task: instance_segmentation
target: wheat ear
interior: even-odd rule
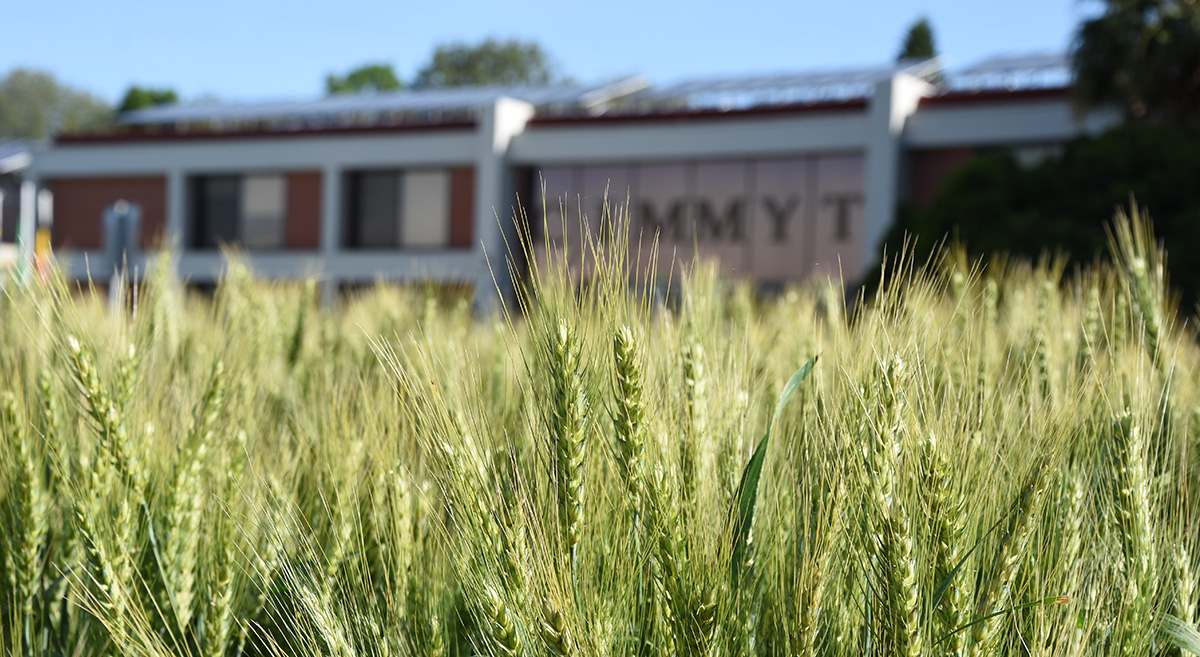
[[[574,645],[560,611],[546,598],[543,602],[543,611],[540,626],[540,634],[550,654],[554,657],[570,657],[575,654]]]
[[[26,421],[19,402],[13,393],[5,392],[0,403],[0,415],[6,436],[17,448],[17,469],[13,478],[16,517],[12,534],[4,539],[9,541],[7,553],[9,562],[7,566],[13,590],[18,596],[27,644],[32,645],[32,631],[33,605],[35,596],[42,591],[42,553],[46,540],[49,524],[46,495],[44,491],[39,467],[34,456]]]
[[[948,464],[934,437],[930,436],[924,446],[924,464],[929,516],[933,524],[934,560],[934,582],[939,586],[946,586],[938,606],[935,610],[935,636],[946,637],[941,654],[953,657],[961,657],[965,649],[966,633],[954,631],[965,624],[965,613],[967,606],[966,594],[962,579],[955,570],[962,558],[962,547],[964,543],[963,511],[951,487]]]
[[[626,326],[621,326],[614,335],[613,347],[616,375],[616,384],[614,394],[616,403],[614,423],[617,450],[618,466],[625,481],[635,525],[639,522],[642,505],[644,439],[642,434],[645,415],[641,370],[636,342],[632,331]]]
[[[588,399],[583,387],[581,353],[575,331],[565,322],[560,321],[553,346],[552,376],[554,385],[554,420],[553,424],[559,515],[563,548],[574,572],[582,530],[583,506],[584,464],[586,440]]]
[[[988,648],[998,627],[999,618],[993,614],[1000,611],[1008,600],[1018,567],[1034,528],[1033,519],[1039,509],[1045,486],[1044,465],[1038,467],[1019,493],[1005,533],[1001,538],[992,563],[991,573],[985,581],[976,605],[976,623],[972,628],[971,644],[968,653],[972,657],[976,657]]]
[[[1126,589],[1124,602],[1128,617],[1121,641],[1122,650],[1126,654],[1137,652],[1142,627],[1148,623],[1154,602],[1158,573],[1149,495],[1149,477],[1145,461],[1142,434],[1130,415],[1126,412],[1113,423],[1111,446],[1112,485],[1114,498],[1113,508],[1125,563]]]

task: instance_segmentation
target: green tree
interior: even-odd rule
[[[47,138],[59,133],[103,129],[112,125],[113,117],[112,108],[102,99],[59,83],[51,74],[41,71],[19,68],[0,79],[0,138],[25,138],[38,139]]]
[[[476,46],[460,43],[445,44],[438,47],[428,63],[419,70],[414,86],[420,88],[461,86],[466,85],[544,85],[559,81],[548,55],[537,43],[513,40],[503,41],[488,39]]]
[[[1158,236],[1172,254],[1190,254],[1200,251],[1200,187],[1195,184],[1195,172],[1200,170],[1200,127],[1148,126],[1122,126],[1101,135],[1080,137],[1065,144],[1061,153],[1036,163],[1022,163],[1011,153],[1003,150],[987,151],[948,177],[929,208],[903,207],[885,243],[888,254],[899,253],[907,235],[918,238],[908,251],[921,263],[947,237],[962,243],[972,255],[989,256],[1004,253],[1033,259],[1046,252],[1063,254],[1071,264],[1086,266],[1107,253],[1108,229],[1115,207],[1128,206],[1131,197],[1148,210]],[[1169,261],[1171,284],[1182,297],[1184,309],[1191,309],[1200,296],[1200,263],[1184,256]]]
[[[178,97],[174,89],[143,87],[136,85],[131,85],[116,110],[120,113],[178,102]]]
[[[326,89],[329,94],[349,92],[368,92],[391,91],[402,89],[403,85],[396,75],[392,65],[383,63],[374,63],[361,66],[340,77],[332,74],[326,76]]]
[[[1077,109],[1082,110],[1095,107],[1118,107],[1129,122],[1161,121],[1175,125],[1200,120],[1200,6],[1192,0],[1106,0],[1104,12],[1100,16],[1084,22],[1077,33],[1072,49],[1072,56],[1075,79],[1073,88]]]
[[[897,61],[909,59],[926,59],[934,57],[938,54],[931,25],[927,18],[922,17],[910,26],[903,41],[900,52],[897,57]]]

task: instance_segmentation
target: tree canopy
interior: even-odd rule
[[[897,61],[909,59],[925,59],[933,57],[938,54],[931,25],[927,18],[922,17],[910,26],[902,43],[900,51],[897,57]]]
[[[1195,122],[1200,118],[1200,5],[1190,0],[1106,0],[1104,12],[1100,16],[1084,22],[1077,33],[1072,49],[1075,80],[1073,90],[1078,109],[1109,106],[1119,108],[1127,120],[1134,122],[1157,121],[1176,124]]]
[[[143,87],[136,85],[131,85],[118,106],[117,111],[121,113],[166,104],[178,102],[178,97],[174,89]]]
[[[104,128],[112,125],[113,115],[112,109],[103,99],[59,83],[50,73],[18,67],[0,80],[0,138],[21,138],[36,139],[47,138],[64,131],[79,131]]]
[[[555,73],[549,56],[537,43],[514,40],[501,41],[488,39],[478,45],[455,43],[438,46],[431,58],[418,72],[414,85],[419,88],[446,87],[469,85],[541,85],[548,84],[561,80]]]
[[[973,256],[990,256],[1005,253],[1034,259],[1045,252],[1060,253],[1072,264],[1088,265],[1107,252],[1107,229],[1116,207],[1127,206],[1132,198],[1148,210],[1158,236],[1172,254],[1191,254],[1200,250],[1200,187],[1195,184],[1195,172],[1200,169],[1200,129],[1169,126],[1122,126],[1101,135],[1080,137],[1064,145],[1061,154],[1024,166],[1012,153],[1001,150],[985,153],[950,176],[927,209],[903,207],[886,241],[888,253],[900,253],[905,234],[917,237],[916,247],[909,250],[920,262],[947,236],[962,242]],[[1200,297],[1200,268],[1184,257],[1169,262],[1171,281],[1189,310]]]
[[[330,94],[346,92],[368,92],[391,91],[402,89],[403,85],[396,75],[392,65],[384,63],[374,63],[361,66],[342,76],[331,74],[326,76],[326,91]]]

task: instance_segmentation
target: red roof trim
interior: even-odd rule
[[[991,89],[975,91],[953,91],[934,96],[922,98],[919,103],[919,107],[981,103],[1008,102],[1019,102],[1045,100],[1060,100],[1068,98],[1070,93],[1070,87],[1053,87],[1049,88],[1027,89],[1017,90]]]
[[[370,126],[323,128],[309,128],[290,130],[257,129],[227,132],[210,130],[200,130],[184,132],[162,131],[151,132],[147,131],[114,132],[94,134],[68,134],[57,136],[55,144],[96,144],[138,142],[227,140],[234,139],[287,138],[347,135],[395,134],[463,130],[474,130],[476,124],[473,120],[432,124],[414,124],[390,126]]]
[[[709,109],[654,112],[643,114],[620,114],[593,116],[536,117],[529,122],[529,126],[570,126],[584,124],[662,122],[686,122],[694,120],[714,120],[772,116],[781,116],[821,112],[861,111],[866,109],[868,102],[864,97],[841,101],[829,101],[813,103],[802,103],[732,110]]]

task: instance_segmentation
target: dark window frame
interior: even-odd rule
[[[215,251],[225,246],[230,245],[253,252],[281,252],[289,250],[287,233],[290,214],[288,205],[290,181],[287,171],[274,169],[261,171],[214,172],[190,174],[187,179],[187,221],[188,249],[199,251]],[[278,247],[257,246],[252,248],[242,244],[242,232],[246,218],[242,214],[242,208],[245,178],[261,175],[282,177],[284,184],[284,201],[281,236]],[[233,216],[228,235],[213,235],[211,228],[212,221],[207,205],[213,200],[205,192],[206,186],[221,182],[232,182],[237,186],[231,201]]]
[[[208,174],[191,176],[189,180],[189,244],[192,249],[209,251],[218,249],[223,245],[237,243],[237,229],[240,219],[240,174]],[[209,187],[222,182],[232,182],[238,186],[232,201],[234,216],[228,227],[232,228],[233,235],[215,234],[213,210],[214,200]]]
[[[471,249],[471,245],[453,245],[452,229],[454,218],[455,191],[454,178],[456,170],[467,165],[452,165],[439,164],[398,167],[367,167],[344,169],[341,174],[342,195],[341,204],[340,248],[350,251],[363,252],[401,252],[415,254],[455,253]],[[447,177],[446,220],[446,244],[437,246],[410,246],[403,243],[403,222],[407,219],[402,216],[404,200],[404,174],[415,171],[442,171]],[[361,186],[363,174],[385,174],[394,176],[395,184],[391,205],[391,216],[398,218],[393,228],[391,244],[363,244],[361,208],[363,201]]]

